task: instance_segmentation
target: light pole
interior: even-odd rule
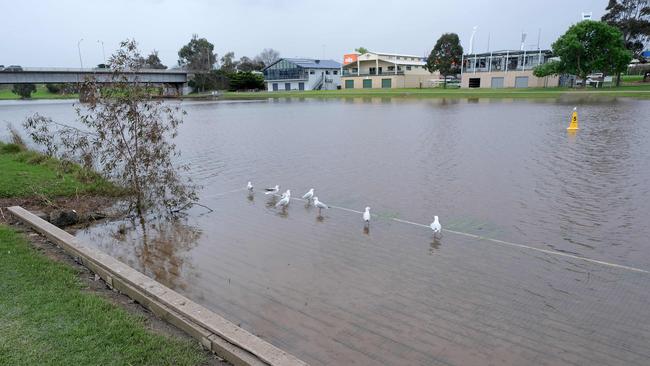
[[[99,43],[101,43],[102,49],[103,61],[105,65],[106,63],[105,50],[104,46],[104,42],[100,40],[96,41]]]
[[[478,26],[474,26],[471,34],[469,46],[469,54],[472,54],[473,52],[473,43],[475,34],[477,30]]]
[[[78,51],[80,63],[81,68],[83,69],[83,64],[82,57],[80,49],[80,44],[83,40],[83,38],[81,38],[78,42],[77,47],[78,45]]]

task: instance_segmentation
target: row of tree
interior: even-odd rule
[[[534,75],[539,77],[562,74],[571,74],[585,80],[591,72],[600,72],[610,75],[617,75],[617,85],[620,85],[620,75],[627,67],[633,57],[645,62],[642,53],[650,38],[650,6],[648,0],[610,0],[601,21],[586,20],[572,26],[551,45],[553,53],[559,59],[540,65],[534,69]],[[458,35],[454,33],[445,33],[439,38],[429,56],[425,68],[431,72],[438,71],[445,80],[445,88],[447,76],[460,73],[463,51]]]
[[[183,68],[195,74],[189,85],[200,91],[219,89],[239,90],[246,89],[261,89],[265,86],[263,76],[254,73],[273,63],[279,59],[280,55],[276,50],[269,48],[265,49],[253,58],[243,56],[237,61],[234,52],[227,52],[219,59],[214,50],[214,45],[205,38],[200,38],[195,33],[191,40],[178,51],[178,65]]]

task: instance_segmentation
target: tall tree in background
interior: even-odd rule
[[[268,66],[279,60],[280,56],[279,52],[271,48],[265,48],[260,54],[255,57],[255,61],[261,62],[266,66]]]
[[[534,69],[535,76],[541,77],[553,74],[560,74],[564,73],[573,74],[584,80],[591,72],[599,71],[609,75],[622,72],[626,68],[632,57],[631,52],[626,49],[622,34],[618,29],[603,22],[586,20],[572,26],[559,38],[552,45],[553,54],[561,59],[539,66]]]
[[[250,58],[246,56],[242,56],[239,61],[237,65],[237,70],[240,71],[244,72],[257,71],[261,71],[265,66],[263,62],[251,59]]]
[[[463,54],[463,50],[458,35],[454,33],[445,33],[439,38],[427,59],[425,68],[432,73],[438,70],[444,79],[443,85],[446,89],[447,76],[456,74],[460,71],[461,59]]]
[[[217,54],[213,52],[215,46],[204,38],[198,38],[198,34],[194,34],[188,44],[184,45],[178,52],[179,59],[178,62],[179,66],[184,67],[192,71],[202,71],[206,72],[210,71],[217,60]]]
[[[225,73],[231,73],[236,71],[236,68],[238,63],[235,59],[235,54],[231,51],[232,52],[228,52],[221,58],[220,62],[221,60],[220,70],[224,72]]]
[[[626,48],[632,52],[633,57],[645,62],[641,55],[650,38],[650,2],[647,0],[610,0],[606,9],[607,13],[602,18],[603,21],[619,29],[622,33]],[[617,79],[617,85],[620,85],[620,72]]]
[[[370,51],[366,48],[364,47],[359,47],[355,49],[355,52],[358,52],[360,54],[364,54],[369,52]]]
[[[153,50],[148,56],[145,60],[145,68],[156,69],[167,69],[167,66],[163,64],[162,63],[158,55],[158,51],[157,50]]]

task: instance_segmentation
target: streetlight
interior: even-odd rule
[[[96,41],[99,43],[101,43],[102,48],[102,52],[104,64],[106,64],[106,59],[105,55],[104,42],[100,40]]]
[[[81,38],[78,42],[78,49],[80,64],[80,65],[83,70],[83,64],[82,57],[80,49],[80,44],[83,40],[83,38]]]

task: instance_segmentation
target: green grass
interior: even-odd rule
[[[578,89],[558,88],[492,89],[488,88],[480,89],[445,89],[441,88],[419,89],[354,89],[311,91],[288,91],[266,92],[229,92],[222,95],[222,99],[249,99],[272,98],[334,98],[357,97],[388,97],[435,98],[556,98],[566,96],[611,96],[645,98],[650,98],[650,85],[636,85],[634,86],[623,86],[615,88],[608,88],[596,89],[592,88]],[[201,94],[195,97],[202,97]]]
[[[22,235],[5,226],[0,226],[0,365],[196,365],[205,362],[205,356],[196,342],[174,339],[153,333],[145,328],[145,319],[128,314],[125,310],[90,292],[85,292],[76,272],[69,266],[54,261],[37,252]]]
[[[120,190],[97,174],[86,170],[74,164],[63,165],[59,160],[47,157],[37,152],[24,150],[16,145],[0,143],[0,194],[0,198],[29,197],[42,195],[49,197],[72,196],[78,194],[88,194],[114,196],[121,194]]]
[[[80,95],[76,94],[60,94],[50,93],[44,85],[39,84],[36,91],[32,94],[31,99],[78,99]],[[6,86],[0,86],[0,100],[16,100],[21,97],[13,93],[12,93],[10,84]]]
[[[622,75],[621,77],[621,81],[624,82],[638,82],[643,80],[643,75]]]

